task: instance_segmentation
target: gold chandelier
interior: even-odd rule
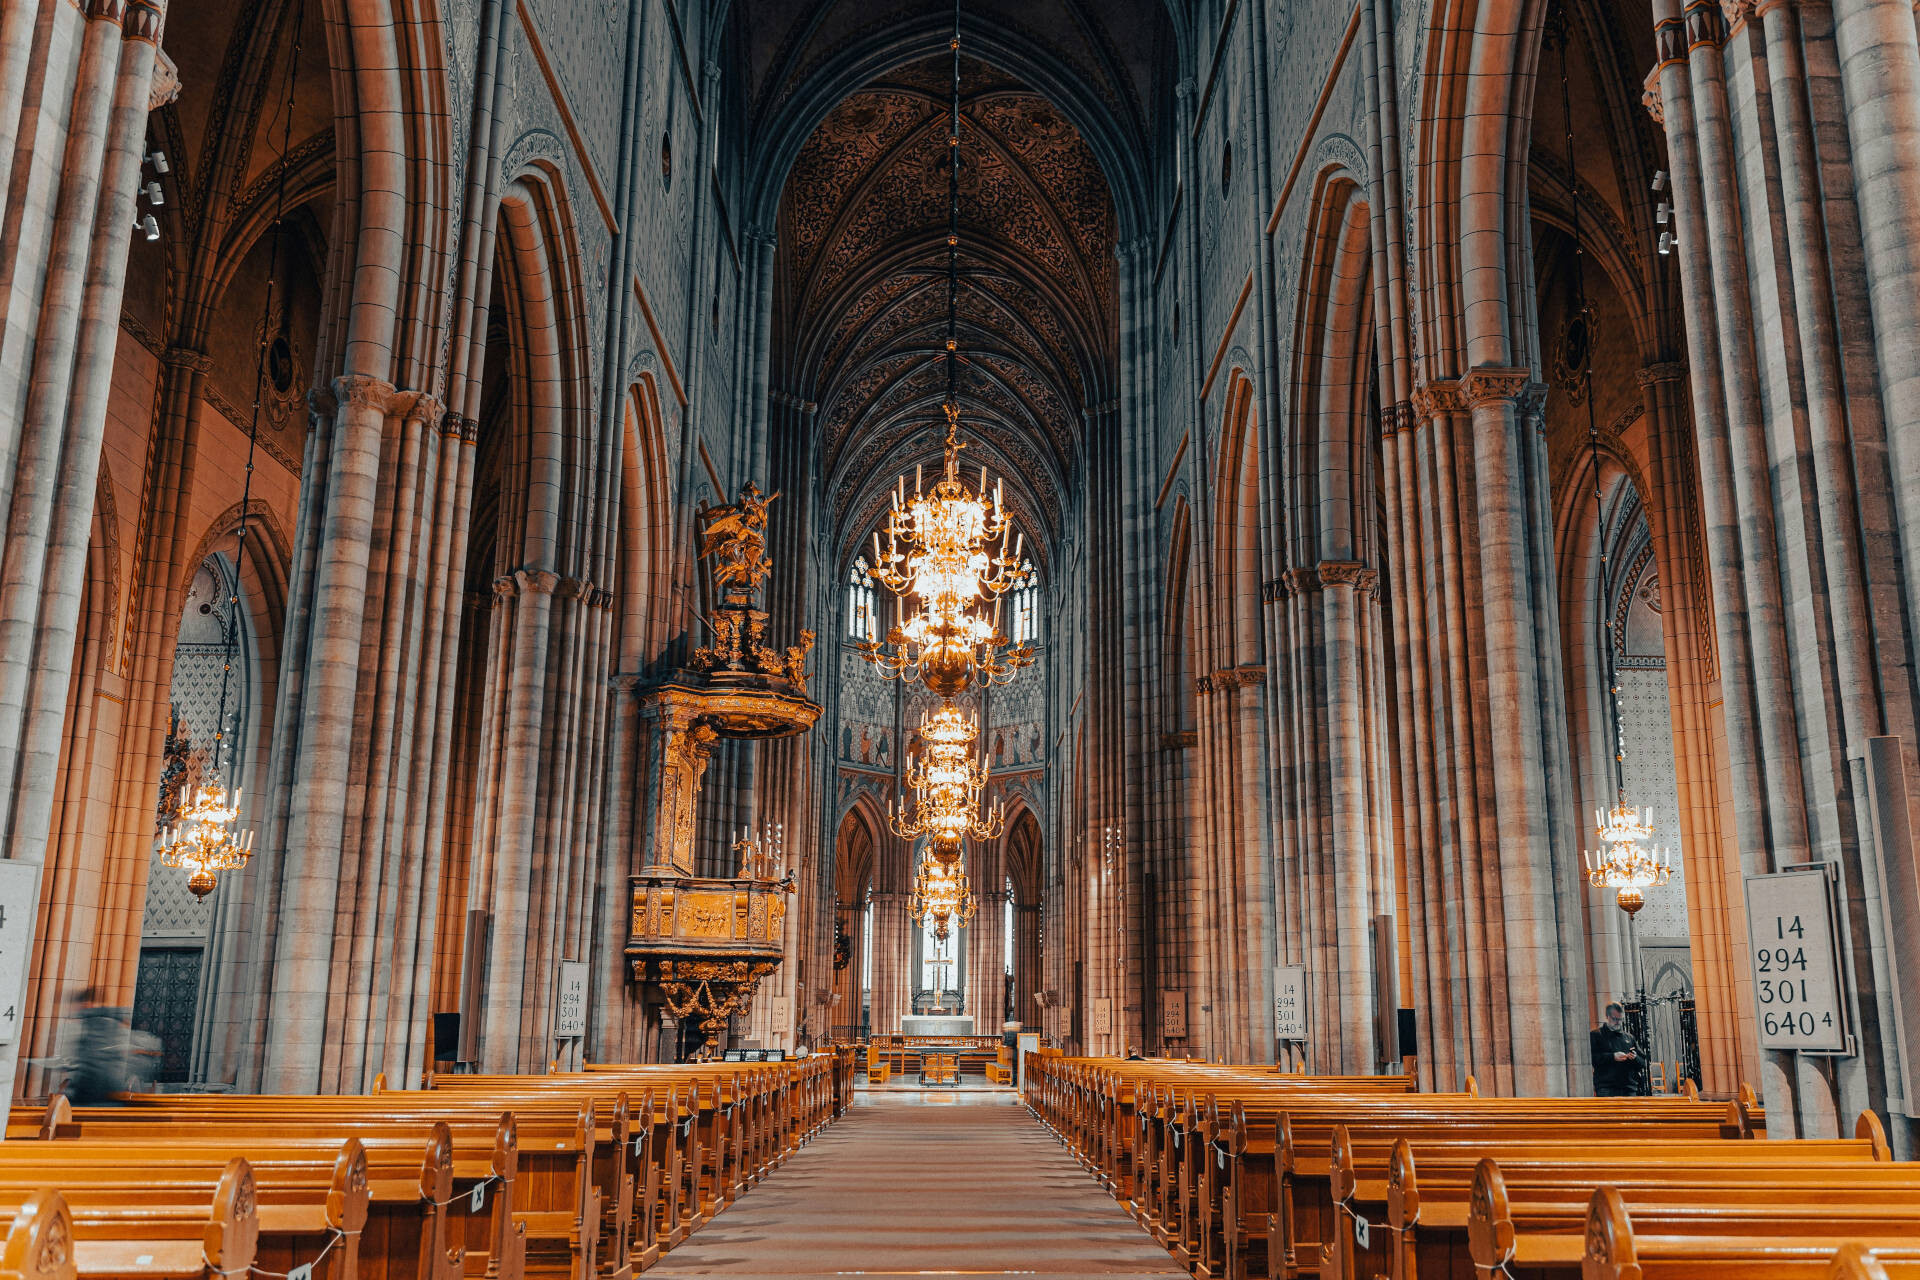
[[[915,808],[910,818],[903,796],[889,822],[895,834],[910,839],[925,835],[930,839],[929,857],[948,866],[958,863],[964,838],[991,839],[1004,827],[1004,811],[998,803],[982,809],[982,799],[988,780],[986,770],[975,757],[974,743],[978,735],[977,717],[963,714],[950,701],[920,720],[920,735],[924,746],[919,759],[909,766],[906,783],[915,790]]]
[[[187,888],[198,898],[203,898],[217,886],[217,873],[243,868],[252,856],[253,832],[236,833],[232,828],[239,815],[240,788],[235,789],[230,800],[223,783],[218,778],[195,789],[179,810],[177,823],[162,832],[160,854],[163,866],[192,869]]]
[[[917,468],[913,496],[906,495],[904,474],[897,483],[885,533],[873,533],[874,566],[870,575],[898,597],[896,624],[883,641],[863,641],[859,651],[888,677],[919,681],[943,699],[964,692],[974,682],[1004,684],[1035,659],[1032,644],[1010,645],[998,628],[999,596],[1025,582],[1021,556],[1024,538],[1003,510],[998,483],[989,498],[986,468],[982,467],[979,490],[970,489],[958,470],[958,407],[950,398],[944,407],[948,420],[942,477],[923,493]],[[905,602],[909,595],[918,602],[909,616]]]
[[[1671,852],[1664,847],[1644,844],[1653,838],[1652,809],[1639,810],[1618,802],[1610,811],[1595,810],[1597,835],[1602,847],[1598,852],[1586,851],[1583,856],[1590,885],[1616,890],[1617,905],[1631,918],[1644,905],[1644,890],[1669,884],[1672,873]]]
[[[969,925],[977,912],[978,902],[971,889],[970,878],[957,863],[948,864],[930,855],[922,861],[912,883],[909,905],[910,914],[916,925],[931,922],[936,940],[945,941],[955,920],[963,928]]]

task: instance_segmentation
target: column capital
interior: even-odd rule
[[[445,410],[442,401],[431,393],[422,391],[394,392],[388,404],[410,425],[436,426],[444,418]]]
[[[520,569],[495,579],[492,585],[495,596],[503,598],[532,594],[553,594],[561,581],[560,576],[551,571]]]
[[[332,392],[336,409],[376,410],[385,413],[396,392],[392,383],[366,375],[345,374],[335,378],[332,383]]]
[[[1642,388],[1665,383],[1679,383],[1684,381],[1687,375],[1687,367],[1684,363],[1676,361],[1651,363],[1636,371],[1636,381]]]
[[[1378,574],[1377,570],[1358,560],[1322,560],[1317,567],[1318,575],[1322,586],[1341,585],[1351,586],[1357,591],[1373,592],[1377,586]]]
[[[1531,368],[1506,366],[1480,366],[1468,371],[1460,382],[1462,398],[1470,411],[1483,404],[1503,400],[1515,403],[1517,408],[1522,407],[1534,381]]]
[[[1460,382],[1452,380],[1434,380],[1416,385],[1411,396],[1411,406],[1418,419],[1429,419],[1447,413],[1456,414],[1465,412],[1467,405],[1462,395]]]
[[[1657,65],[1648,72],[1643,82],[1642,104],[1652,119],[1658,124],[1664,127],[1664,104],[1659,84],[1661,67]]]
[[[123,24],[127,16],[128,0],[86,0],[84,11],[87,20],[112,22],[118,24]]]
[[[212,364],[211,358],[204,352],[196,349],[180,346],[170,346],[163,351],[160,358],[162,363],[170,367],[204,375],[211,372]]]

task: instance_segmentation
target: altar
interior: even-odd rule
[[[974,1035],[974,1018],[970,1015],[902,1015],[900,1035],[918,1037],[970,1037]]]

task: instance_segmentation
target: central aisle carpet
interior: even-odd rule
[[[648,1278],[723,1274],[785,1277],[915,1276],[1155,1277],[1186,1280],[1171,1259],[1066,1152],[1011,1093],[860,1092],[852,1111],[644,1275]]]

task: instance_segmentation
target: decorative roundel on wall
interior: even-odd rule
[[[1223,197],[1230,189],[1233,160],[1231,142],[1227,141],[1223,146],[1221,165],[1221,184]]]
[[[660,147],[660,159],[663,188],[670,190],[672,179],[672,146],[670,133],[663,131]]]
[[[1593,331],[1590,312],[1574,310],[1563,321],[1559,342],[1552,361],[1552,377],[1565,391],[1570,402],[1577,406],[1583,403],[1587,394],[1592,355]]]
[[[275,334],[268,347],[267,362],[269,378],[275,390],[284,394],[291,388],[294,377],[293,359],[290,341],[285,333]]]

